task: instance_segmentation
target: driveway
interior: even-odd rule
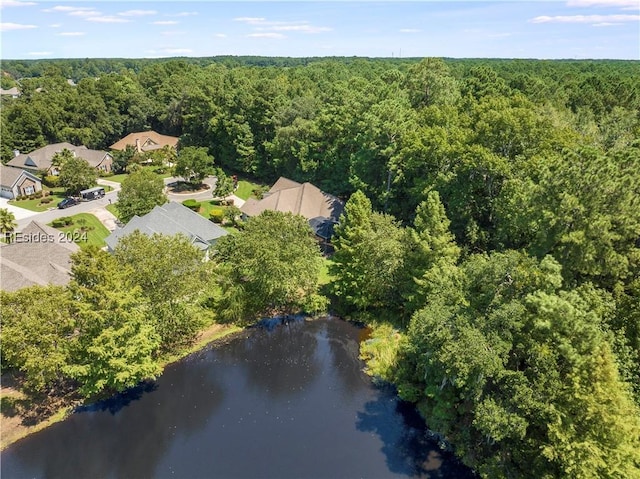
[[[13,213],[17,221],[18,220],[23,219],[37,214],[36,212],[32,211],[9,204],[8,203],[9,200],[5,198],[0,198],[0,208],[4,208]]]

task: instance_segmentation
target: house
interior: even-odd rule
[[[52,160],[56,153],[59,153],[66,149],[72,152],[74,156],[84,159],[92,166],[98,170],[106,173],[111,172],[113,160],[112,155],[106,151],[89,149],[85,146],[76,146],[66,142],[62,142],[46,146],[35,150],[27,154],[22,154],[17,151],[15,157],[10,160],[6,165],[27,170],[34,173],[38,173],[44,171],[48,175],[57,176],[60,172],[58,168],[52,165]]]
[[[66,285],[70,279],[71,263],[71,255],[79,250],[78,246],[62,232],[33,220],[22,231],[15,234],[12,243],[0,245],[0,289],[7,291],[14,291],[28,286],[53,284],[58,285]]]
[[[118,243],[119,239],[132,233],[137,230],[150,236],[156,233],[166,235],[182,234],[190,239],[192,243],[205,252],[221,237],[227,235],[227,231],[188,208],[177,202],[170,202],[161,206],[157,206],[150,212],[143,216],[135,216],[122,228],[117,229],[105,239],[108,250],[113,251]]]
[[[22,195],[30,195],[42,190],[42,184],[40,179],[30,172],[17,168],[11,168],[0,164],[0,197],[12,199]]]
[[[120,151],[125,150],[127,146],[131,146],[135,148],[138,153],[146,152],[161,149],[166,146],[173,148],[177,148],[179,138],[160,134],[154,131],[146,131],[144,132],[131,133],[117,142],[110,146],[110,149]]]
[[[328,242],[333,234],[333,229],[344,209],[344,202],[334,196],[324,192],[312,184],[307,182],[301,184],[281,176],[261,200],[251,199],[247,200],[240,209],[245,217],[256,216],[266,210],[285,212],[301,215],[307,219],[315,234],[324,241]]]
[[[13,98],[18,98],[21,94],[17,87],[13,87],[7,90],[0,88],[0,96],[10,96]]]

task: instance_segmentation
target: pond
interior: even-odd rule
[[[377,387],[362,371],[363,364],[358,358],[358,328],[337,318],[310,321],[298,320],[283,324],[275,319],[245,331],[225,344],[207,348],[169,367],[158,380],[101,403],[81,409],[66,420],[14,444],[2,453],[1,474],[3,478],[140,478],[151,477],[206,478],[389,478],[393,477],[470,478],[474,475],[429,439],[424,423],[411,406],[398,400],[391,388]]]

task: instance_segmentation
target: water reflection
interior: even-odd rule
[[[90,478],[113,477],[133,478],[156,477],[200,478],[205,477],[246,478],[362,477],[366,478],[407,477],[471,477],[468,471],[428,442],[423,423],[412,408],[398,402],[393,390],[376,388],[362,371],[362,364],[358,359],[358,328],[339,320],[297,321],[286,324],[273,324],[247,331],[227,344],[199,352],[169,367],[158,381],[104,403],[83,409],[65,421],[17,443],[2,453],[2,477]]]

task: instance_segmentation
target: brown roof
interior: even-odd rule
[[[281,177],[262,200],[249,200],[241,207],[241,211],[248,216],[255,216],[266,210],[285,212],[302,215],[308,220],[321,217],[337,221],[344,208],[343,202],[337,198],[324,192],[309,182],[301,184],[287,178]]]
[[[79,250],[78,246],[70,241],[65,242],[59,231],[37,222],[33,221],[17,235],[15,243],[0,245],[0,289],[7,291],[14,291],[28,286],[52,284],[63,285],[69,282],[71,265],[70,257],[72,253]]]
[[[52,165],[52,160],[55,154],[61,152],[66,149],[72,152],[78,157],[85,159],[91,166],[95,167],[99,165],[108,153],[102,150],[95,150],[89,149],[85,146],[76,146],[66,142],[51,144],[33,151],[27,154],[20,154],[10,160],[7,165],[19,168],[25,168],[43,170],[48,170]]]
[[[129,145],[135,147],[139,144],[140,148],[140,151],[148,151],[164,147],[165,146],[176,147],[179,138],[167,135],[163,135],[151,130],[151,131],[131,133],[109,147],[114,150],[124,150]]]
[[[32,179],[40,182],[39,178],[28,172],[19,168],[10,167],[2,165],[0,165],[0,185],[5,186],[3,187],[13,188],[13,187],[23,173],[28,176]]]

